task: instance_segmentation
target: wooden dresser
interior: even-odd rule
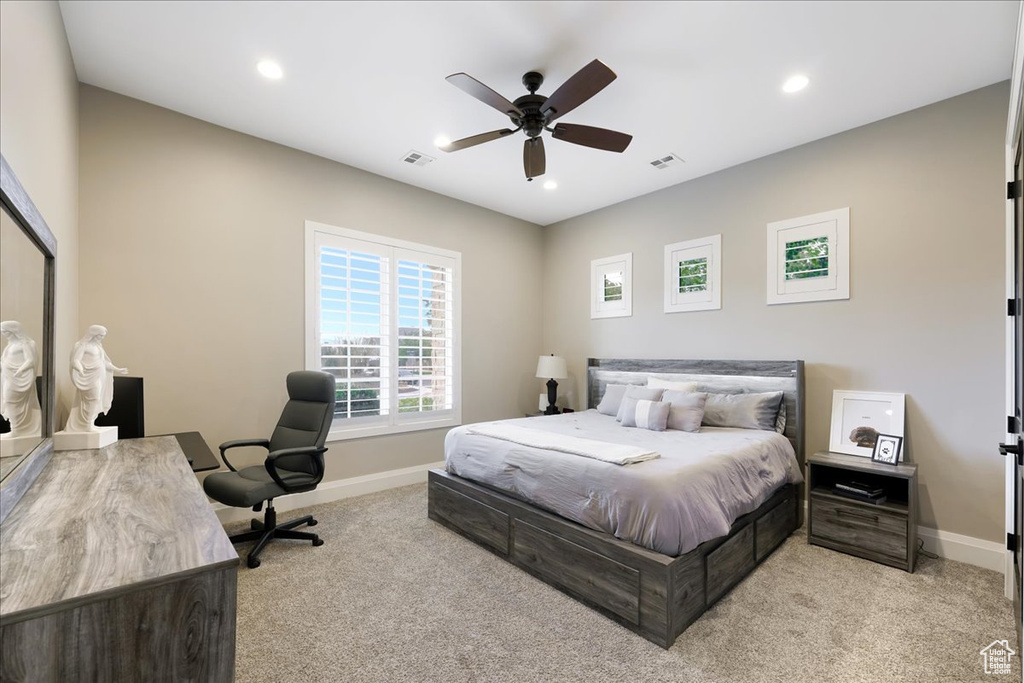
[[[0,528],[0,681],[230,681],[234,678],[237,555],[173,436],[120,441],[100,450],[58,452]]]
[[[807,459],[807,480],[809,492],[809,504],[807,530],[809,543],[837,550],[913,572],[917,553],[917,465],[900,464],[895,466],[876,462],[863,457],[827,452],[819,452]],[[839,495],[834,491],[837,484],[850,481],[863,482],[884,492],[886,501],[876,504]]]

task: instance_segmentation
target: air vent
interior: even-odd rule
[[[650,162],[650,165],[657,169],[662,170],[685,163],[683,159],[674,154],[669,154],[669,155],[656,159]]]
[[[406,163],[417,166],[424,166],[435,160],[434,158],[411,149],[404,157],[403,160]]]

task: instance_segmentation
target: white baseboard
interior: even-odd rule
[[[427,470],[444,467],[444,461],[421,465],[324,483],[315,490],[283,497],[277,500],[275,507],[280,511],[287,511],[427,481]],[[1005,571],[1006,550],[1001,544],[958,534],[925,527],[918,527],[918,537],[924,541],[924,549],[941,557],[966,563],[1001,573]],[[253,514],[250,508],[234,508],[214,502],[213,506],[221,523],[241,521],[252,518]]]
[[[345,479],[321,483],[316,490],[285,496],[275,500],[275,507],[279,512],[292,510],[367,494],[427,481],[427,470],[444,467],[444,461],[427,464]],[[254,514],[250,508],[237,508],[214,503],[213,507],[219,519],[223,523],[242,521],[253,518]]]
[[[923,546],[925,550],[945,558],[966,563],[1004,574],[1006,552],[1005,547],[999,543],[925,527],[918,527],[918,537],[924,541]]]

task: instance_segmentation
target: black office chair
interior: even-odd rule
[[[283,495],[313,490],[323,478],[325,443],[334,415],[335,405],[335,378],[328,373],[311,371],[297,371],[289,374],[286,381],[289,398],[271,438],[228,441],[220,446],[221,457],[230,471],[211,474],[204,481],[204,491],[214,500],[235,507],[250,507],[258,513],[267,502],[264,521],[251,520],[252,531],[231,536],[232,544],[259,540],[247,557],[247,565],[253,569],[260,565],[259,555],[273,538],[310,540],[315,547],[324,543],[316,534],[293,530],[303,524],[314,526],[318,522],[310,515],[281,524],[277,523],[273,499]],[[242,446],[258,446],[266,448],[269,452],[263,465],[236,470],[226,457],[226,450]]]

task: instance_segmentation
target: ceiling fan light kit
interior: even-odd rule
[[[542,132],[548,131],[554,139],[597,149],[622,153],[632,141],[631,135],[611,130],[589,126],[559,123],[552,128],[551,124],[557,119],[581,105],[614,81],[617,75],[596,58],[571,77],[550,96],[536,94],[543,82],[543,75],[533,71],[525,73],[522,80],[529,93],[511,101],[465,73],[449,75],[446,80],[475,98],[508,116],[514,128],[500,129],[456,140],[441,148],[447,152],[457,151],[523,131],[527,138],[524,142],[523,162],[525,175],[528,181],[545,173],[546,163]]]

